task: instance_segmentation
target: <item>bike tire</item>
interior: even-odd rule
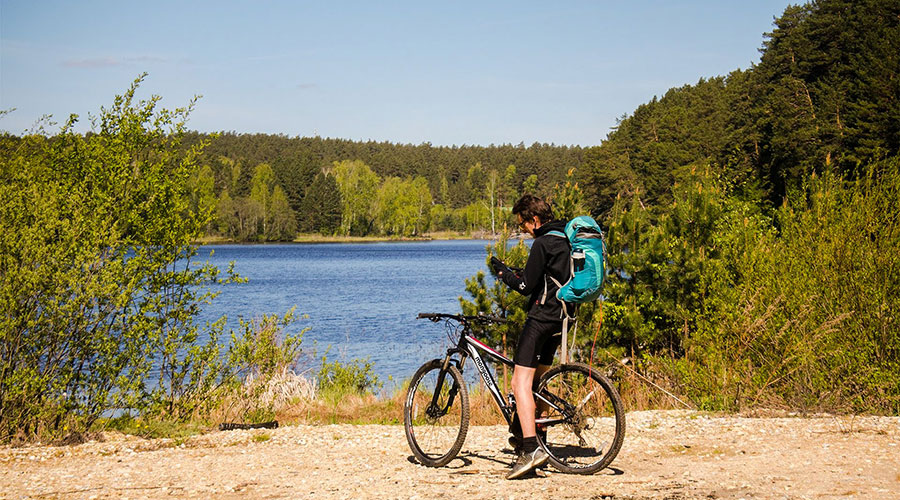
[[[611,382],[595,369],[580,363],[571,363],[553,367],[541,377],[539,391],[546,391],[568,403],[570,410],[564,415],[552,409],[547,418],[557,421],[548,423],[544,428],[546,434],[539,433],[538,443],[549,455],[549,461],[557,469],[563,472],[578,474],[592,474],[608,466],[620,451],[624,438],[626,425],[624,408],[620,395]]]
[[[448,366],[441,388],[437,387],[443,361],[439,358],[423,364],[416,372],[410,383],[404,405],[404,425],[407,441],[415,457],[421,464],[431,467],[442,467],[455,458],[464,443],[469,424],[470,412],[467,388],[458,369],[452,365]],[[438,411],[428,411],[435,391],[440,393]],[[447,407],[452,390],[456,391],[451,406]]]

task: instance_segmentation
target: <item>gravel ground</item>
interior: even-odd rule
[[[591,476],[564,475],[549,469],[537,477],[516,481],[503,479],[514,458],[503,427],[472,427],[459,457],[444,468],[431,469],[414,463],[401,426],[288,426],[273,430],[213,432],[178,443],[166,439],[149,440],[112,433],[104,434],[104,440],[72,446],[0,447],[0,498],[372,498],[425,499],[449,497],[477,499],[546,498],[608,499],[757,498],[821,498],[900,499],[900,417],[745,418],[684,411],[629,412],[624,447],[611,467]]]

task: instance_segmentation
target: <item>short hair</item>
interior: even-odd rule
[[[531,221],[536,215],[543,224],[551,221],[553,217],[551,208],[547,202],[540,198],[529,194],[524,194],[515,204],[512,210],[513,214],[519,215],[525,221]]]

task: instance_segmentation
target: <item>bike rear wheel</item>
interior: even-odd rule
[[[454,458],[462,447],[467,433],[470,413],[468,395],[461,373],[451,364],[441,377],[442,360],[436,359],[422,365],[414,375],[410,383],[404,406],[404,424],[407,440],[413,453],[418,461],[424,465],[432,467],[444,466]]]
[[[539,426],[546,430],[546,436],[539,437],[540,444],[547,452],[554,467],[563,472],[581,474],[592,474],[609,465],[616,456],[621,448],[625,432],[625,415],[621,398],[612,383],[595,369],[580,363],[571,363],[551,368],[541,379],[538,392],[552,401],[560,410],[551,408],[548,415],[538,419]]]

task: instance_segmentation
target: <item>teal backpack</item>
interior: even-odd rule
[[[588,216],[580,216],[571,220],[565,227],[565,233],[558,231],[551,231],[546,234],[568,239],[570,247],[570,278],[564,285],[551,277],[549,278],[558,286],[557,297],[562,303],[564,316],[563,320],[562,349],[563,363],[567,362],[567,337],[569,321],[574,321],[574,310],[570,313],[566,304],[577,304],[595,301],[599,297],[606,272],[605,264],[606,250],[601,229],[595,220]],[[573,326],[573,345],[575,335]]]

